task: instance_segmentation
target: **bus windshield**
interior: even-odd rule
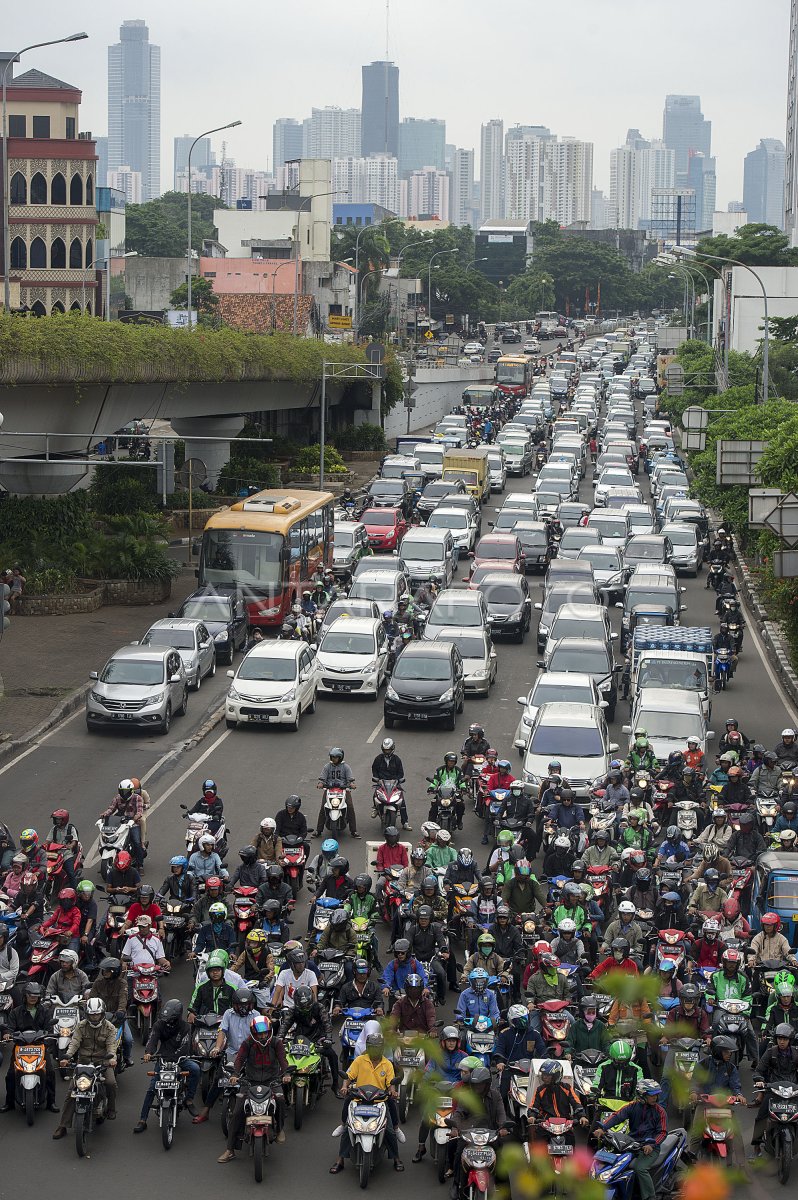
[[[207,529],[204,536],[202,554],[202,577],[204,582],[239,587],[245,586],[267,588],[272,588],[281,586],[283,572],[282,561],[283,535],[262,531]]]
[[[498,383],[513,384],[521,384],[525,383],[526,368],[524,364],[516,363],[505,363],[499,362],[497,365],[497,373],[496,378]]]

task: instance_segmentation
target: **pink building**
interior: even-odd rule
[[[293,294],[296,280],[294,260],[276,260],[245,258],[231,258],[201,257],[199,261],[199,275],[211,281],[216,294]],[[300,259],[299,268],[299,292],[302,293],[302,263]]]

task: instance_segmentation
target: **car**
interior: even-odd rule
[[[570,491],[566,494],[568,499],[578,499],[579,475],[572,459],[568,461],[558,461],[551,458],[543,465],[537,475],[536,486],[537,490],[549,487],[551,484],[563,482],[568,483]]]
[[[630,571],[625,571],[619,548],[601,544],[584,546],[579,551],[576,561],[588,563],[592,566],[596,585],[601,595],[608,597],[610,602],[622,597]]]
[[[622,552],[624,567],[633,568],[640,563],[651,563],[664,565],[670,562],[671,547],[667,538],[660,535],[652,534],[650,535],[634,535],[630,537]]]
[[[688,522],[676,521],[663,524],[660,531],[661,535],[667,538],[671,547],[671,552],[669,561],[678,573],[683,573],[696,577],[701,569],[703,561],[703,550],[699,542],[698,533],[695,525]]]
[[[565,637],[549,644],[539,665],[544,672],[588,674],[594,682],[609,721],[615,720],[618,697],[617,678],[622,668],[614,662],[612,648],[604,638]]]
[[[643,503],[628,503],[621,506],[622,510],[628,515],[631,535],[642,534],[651,534],[656,532],[654,519],[650,507]]]
[[[400,599],[408,596],[409,589],[406,574],[402,571],[363,571],[354,581],[349,592],[349,599],[366,599],[375,601],[383,612],[389,609],[396,611]]]
[[[466,556],[474,548],[477,538],[477,525],[473,514],[465,509],[451,507],[442,502],[430,515],[427,525],[427,529],[435,529],[446,530],[450,532],[453,540],[454,546],[459,556]]]
[[[683,751],[690,737],[697,737],[701,753],[706,753],[708,741],[714,737],[713,731],[707,729],[701,695],[698,691],[667,688],[645,687],[638,690],[634,701],[631,722],[623,727],[623,732],[630,735],[630,748],[633,743],[634,731],[640,728],[645,728],[651,746],[658,760],[663,764],[667,762],[669,754],[674,751]]]
[[[482,511],[480,502],[471,495],[467,493],[463,495],[459,494],[448,498],[442,507],[449,509],[459,509],[464,511],[469,514],[475,525],[477,538],[481,537],[482,523]]]
[[[91,671],[89,677],[93,682],[86,696],[86,723],[89,730],[104,728],[150,728],[166,735],[169,731],[173,714],[182,715],[187,711],[189,683],[180,653],[175,647],[135,644],[122,647],[110,657],[101,671]]]
[[[293,733],[298,730],[302,713],[316,711],[317,673],[314,649],[300,640],[278,640],[263,641],[252,647],[239,664],[238,669],[227,673],[231,681],[225,703],[225,717],[228,730],[247,724],[265,724],[286,725]]]
[[[540,346],[539,341],[535,338],[527,340],[523,345],[523,353],[529,355],[540,355]]]
[[[522,758],[527,747],[532,724],[539,708],[545,703],[559,702],[589,704],[598,707],[606,707],[608,703],[600,698],[596,683],[591,675],[585,673],[556,671],[543,671],[538,676],[528,694],[517,698],[517,703],[522,706],[522,713],[515,732],[514,743]]]
[[[473,569],[490,564],[496,569],[524,572],[525,567],[524,555],[519,538],[513,533],[501,533],[493,532],[480,538],[473,552]]]
[[[539,652],[544,650],[555,618],[560,608],[566,604],[573,603],[593,605],[598,603],[598,593],[592,579],[592,570],[588,582],[559,581],[545,588],[543,600],[535,603],[534,607],[540,613],[537,637],[537,645]]]
[[[462,354],[466,355],[480,355],[484,353],[485,347],[479,342],[473,341],[471,342],[467,342],[463,348]]]
[[[242,597],[238,592],[205,588],[197,591],[186,597],[178,611],[169,615],[180,620],[197,620],[203,623],[213,639],[216,650],[217,660],[232,664],[235,650],[243,650],[247,639],[247,611]]]
[[[379,478],[384,479],[405,479],[408,474],[416,474],[420,471],[421,463],[414,455],[398,454],[394,455],[387,455],[383,460],[380,467]]]
[[[329,605],[325,612],[321,623],[317,631],[317,642],[329,626],[342,615],[351,618],[381,618],[382,610],[376,601],[367,599],[360,599],[347,596],[335,600]]]
[[[434,580],[439,586],[449,587],[453,579],[453,575],[457,568],[459,557],[451,534],[448,530],[420,526],[409,529],[402,541],[400,550],[407,567],[410,585],[413,589],[430,580]]]
[[[534,459],[534,450],[532,442],[529,438],[522,440],[517,439],[515,435],[508,435],[506,440],[500,438],[500,443],[505,459],[507,474],[522,477],[528,474],[531,469]]]
[[[457,714],[463,710],[465,695],[464,671],[460,652],[452,641],[425,639],[409,644],[398,657],[385,694],[383,720],[386,728],[391,729],[399,719],[426,723],[435,720],[441,720],[447,729],[455,730]]]
[[[494,347],[487,351],[486,362],[490,364],[494,364],[498,362],[502,354],[501,350],[497,347]]]
[[[402,511],[399,507],[366,508],[359,517],[367,532],[369,544],[373,551],[396,551],[408,528],[408,523]]]
[[[316,659],[318,692],[322,694],[357,694],[375,701],[382,685],[388,676],[388,657],[390,648],[382,621],[378,619],[340,616],[325,631],[319,642]]]
[[[587,518],[587,526],[597,528],[601,534],[603,544],[615,546],[622,550],[625,545],[630,533],[629,519],[622,510],[592,509]]]
[[[514,637],[518,644],[522,643],[530,626],[532,603],[527,582],[525,576],[508,570],[495,570],[482,577],[478,585],[487,607],[489,627],[494,638],[501,636]]]
[[[408,521],[411,514],[413,505],[413,497],[406,481],[402,479],[375,479],[370,483],[365,496],[366,508],[384,507],[393,508],[399,507],[404,518]],[[363,512],[358,519],[363,520]]]
[[[216,667],[216,652],[214,640],[204,622],[192,619],[164,618],[154,623],[139,641],[141,645],[157,647],[174,647],[179,653],[184,666],[189,685],[194,690],[199,691],[203,678],[215,676]]]
[[[550,560],[543,582],[544,597],[549,588],[559,583],[572,582],[595,588],[594,572],[591,564],[585,561],[555,558]],[[595,592],[596,599],[598,594]]]
[[[495,520],[487,523],[495,533],[514,533],[517,523],[523,520],[535,521],[536,509],[528,507],[509,507],[503,506],[495,515]]]
[[[551,481],[543,488],[535,489],[534,496],[537,504],[538,514],[542,519],[551,519],[555,518],[565,493],[558,490],[558,481]]]
[[[533,520],[523,517],[514,524],[512,531],[517,537],[521,544],[521,548],[524,556],[524,570],[527,574],[535,571],[540,572],[545,571],[551,556],[551,549],[547,524],[543,522]]]
[[[602,541],[601,534],[597,529],[586,526],[573,526],[564,530],[557,551],[559,558],[578,558],[580,550],[587,546],[601,545]]]
[[[664,565],[640,564],[634,570],[628,581],[623,602],[616,602],[615,608],[622,608],[621,650],[625,652],[637,625],[643,623],[663,625],[680,623],[680,614],[687,606],[681,603],[681,595],[686,589],[677,585],[674,569]]]
[[[593,788],[599,786],[606,777],[611,755],[618,751],[618,745],[609,741],[604,710],[594,705],[563,702],[551,702],[541,706],[533,722],[523,765],[523,780],[531,785],[534,795],[539,795],[541,782],[548,776],[548,764],[555,758],[561,763],[563,778],[566,778],[578,798],[587,798]]]
[[[498,659],[490,634],[486,629],[470,627],[438,626],[432,628],[427,627],[424,632],[424,640],[452,642],[459,650],[463,666],[465,693],[486,696],[497,679]]]
[[[794,921],[796,890],[798,886],[798,862],[793,852],[778,852],[768,851],[760,854],[756,861],[751,894],[750,913],[751,930],[755,933],[761,932],[762,917],[767,912],[776,912],[781,918],[782,928],[793,953],[798,945],[798,922]]]
[[[353,575],[353,583],[364,574],[372,575],[379,572],[402,573],[409,579],[409,574],[407,564],[401,555],[394,554],[382,556],[372,555],[364,558],[359,561]]]
[[[488,452],[488,467],[491,489],[495,493],[502,493],[505,489],[507,477],[507,471],[504,453],[500,447],[491,447]]]
[[[612,630],[608,610],[600,603],[580,603],[570,602],[560,606],[553,619],[546,644],[547,646],[564,637],[573,637],[603,639],[608,643],[618,638],[618,634]]]
[[[636,491],[632,474],[625,466],[622,468],[609,466],[605,468],[595,482],[594,503],[596,507],[605,506],[608,489],[615,487],[629,487],[634,495]]]
[[[428,516],[443,499],[451,495],[466,495],[465,483],[461,480],[451,480],[442,480],[434,481],[426,486],[418,500],[415,510],[422,516]]]
[[[590,512],[590,506],[582,501],[565,501],[560,504],[557,511],[557,518],[563,530],[580,525]]]
[[[436,598],[427,618],[426,627],[430,629],[440,626],[475,627],[488,628],[487,607],[483,596],[478,590],[468,591],[460,589],[444,589]]]
[[[522,337],[519,331],[512,328],[508,328],[503,331],[501,339],[502,344],[520,344],[522,341]]]
[[[362,522],[336,521],[334,527],[332,569],[337,578],[351,575],[358,563],[363,557],[371,555],[368,531]]]

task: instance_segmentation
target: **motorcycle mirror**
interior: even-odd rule
[[[187,805],[180,803],[182,804],[179,804],[180,809],[184,811],[188,811],[188,809]]]

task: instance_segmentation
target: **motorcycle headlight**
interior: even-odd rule
[[[230,700],[237,701],[241,700],[241,697],[238,691],[233,687],[231,687],[228,692],[228,697]]]
[[[354,1117],[352,1121],[354,1131],[369,1133],[377,1132],[379,1125],[379,1117],[364,1118]]]
[[[399,699],[398,695],[394,689],[389,685],[386,690],[386,697],[394,701]]]
[[[454,690],[451,688],[448,689],[441,695],[440,700],[441,703],[445,703],[450,702],[453,698],[454,694]]]
[[[90,1090],[91,1086],[91,1080],[86,1076],[80,1076],[76,1082],[76,1089],[84,1092]]]
[[[251,1114],[260,1116],[266,1114],[268,1107],[268,1101],[260,1102],[256,1102],[250,1101],[249,1105]]]
[[[597,1177],[600,1181],[604,1182],[609,1181],[612,1177],[614,1172],[614,1168],[610,1167],[600,1172]]]
[[[229,634],[227,630],[223,630],[215,635],[214,641],[217,643],[223,643],[229,641]]]

